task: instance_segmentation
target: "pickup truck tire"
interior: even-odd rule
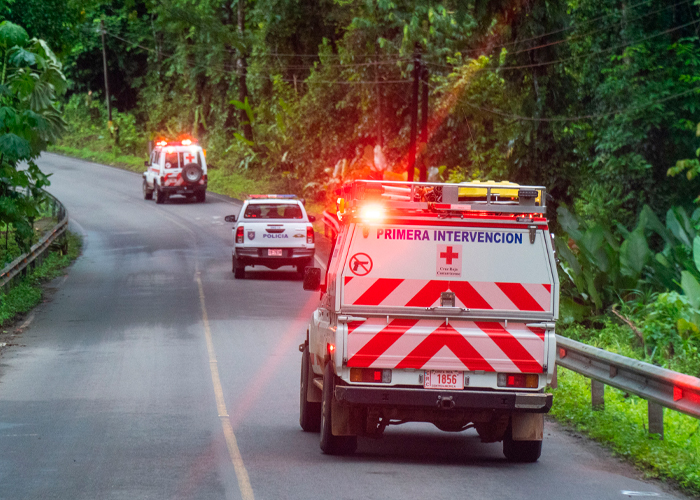
[[[320,446],[323,453],[330,455],[348,455],[354,453],[357,447],[357,436],[336,436],[332,434],[332,401],[334,396],[335,378],[332,367],[332,362],[328,362],[324,370],[324,374],[320,434]]]
[[[155,191],[155,198],[156,204],[162,204],[165,202],[166,198],[166,194],[160,189],[156,186]]]
[[[144,200],[151,200],[153,197],[153,190],[148,189],[148,184],[146,180],[144,178],[143,183],[143,192]]]
[[[300,417],[299,419],[300,425],[305,432],[317,432],[320,430],[321,418],[321,403],[315,402],[309,402],[307,399],[308,386],[313,382],[311,374],[313,373],[311,369],[309,351],[307,341],[302,352],[300,388]]]
[[[541,455],[542,445],[542,441],[516,441],[512,439],[511,427],[509,426],[505,434],[503,441],[503,452],[506,458],[511,462],[532,463],[537,461]]]

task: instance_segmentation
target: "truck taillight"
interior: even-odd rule
[[[306,238],[307,244],[313,244],[315,240],[313,227],[309,226],[307,226],[307,234]]]
[[[352,368],[350,370],[350,378],[351,382],[387,383],[391,383],[392,377],[392,369],[374,369]]]
[[[497,378],[497,383],[498,387],[511,387],[534,388],[538,388],[539,378],[538,374],[526,374],[520,373],[516,374],[498,373]]]
[[[241,226],[239,226],[236,231],[236,237],[235,239],[236,243],[244,243],[244,228]]]

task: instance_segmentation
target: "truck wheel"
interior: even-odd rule
[[[302,353],[300,388],[300,417],[299,419],[300,425],[305,432],[319,432],[321,421],[321,403],[315,402],[309,402],[307,399],[307,393],[308,385],[313,383],[313,372],[310,365],[309,347],[307,342]]]
[[[156,186],[155,191],[155,198],[156,204],[162,204],[165,202],[166,196],[164,192]]]
[[[205,202],[206,196],[206,191],[202,191],[197,191],[195,194],[195,198],[196,202],[203,203]]]
[[[332,433],[332,407],[331,403],[334,397],[335,377],[332,368],[331,362],[327,362],[324,373],[320,434],[320,446],[324,454],[333,455],[345,455],[354,453],[357,446],[357,436],[334,436]]]
[[[144,179],[142,188],[143,190],[143,195],[145,200],[151,200],[153,197],[153,190],[148,189],[148,184],[146,180]]]
[[[509,424],[503,440],[503,452],[506,458],[511,462],[532,463],[537,461],[541,455],[542,445],[542,441],[516,441],[512,439],[512,430]]]

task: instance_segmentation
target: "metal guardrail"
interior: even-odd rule
[[[51,205],[52,215],[56,216],[59,222],[36,243],[32,246],[28,252],[20,256],[0,271],[0,288],[3,288],[7,291],[16,277],[25,275],[28,267],[33,268],[36,264],[36,260],[42,261],[45,254],[53,242],[54,242],[66,232],[68,224],[68,216],[65,207],[52,195],[45,191]]]
[[[608,385],[636,395],[648,401],[649,421],[649,432],[663,435],[663,406],[700,419],[700,379],[616,354],[557,335],[557,364],[592,379],[592,403],[594,408],[602,408],[604,404],[604,386]]]

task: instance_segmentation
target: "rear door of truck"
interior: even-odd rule
[[[343,313],[367,319],[348,323],[346,355],[348,367],[401,368],[498,372],[543,373],[547,358],[545,329],[532,324],[555,320],[557,308],[558,285],[549,235],[544,221],[531,230],[529,224],[474,222],[442,220],[415,224],[352,225],[348,228],[351,241],[341,261],[340,292],[337,296],[338,306]]]

